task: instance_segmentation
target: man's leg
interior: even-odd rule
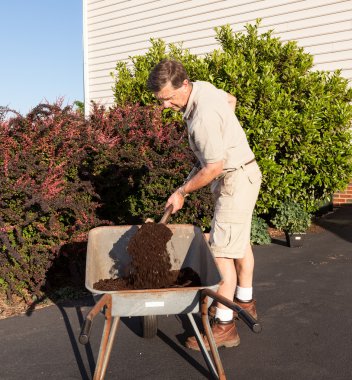
[[[249,242],[248,244],[245,253],[244,257],[239,259],[235,259],[235,265],[237,276],[237,285],[243,288],[252,288],[253,282],[254,262],[254,258],[252,248]]]
[[[235,302],[244,309],[256,319],[257,319],[257,314],[255,305],[255,301],[253,298],[253,282],[254,262],[254,258],[252,249],[250,243],[248,243],[244,258],[239,259],[235,259],[235,265],[237,276],[237,284],[235,294]]]
[[[216,308],[215,317],[212,326],[212,332],[217,346],[219,347],[223,346],[228,347],[238,346],[240,343],[240,339],[238,335],[236,326],[233,317],[233,310],[228,308],[224,305],[218,304]],[[236,273],[234,260],[229,258],[216,258],[216,262],[223,278],[223,282],[220,286],[217,293],[231,300],[233,299],[236,286]],[[195,350],[199,350],[199,347],[195,337],[189,337],[186,342],[187,347]],[[204,339],[205,346],[209,349],[209,345],[206,336]]]
[[[231,300],[234,298],[236,287],[237,279],[237,275],[234,260],[229,258],[216,258],[216,262],[223,279],[223,283],[219,286],[218,293],[219,294]],[[221,304],[220,303],[219,307],[225,309],[232,310]]]

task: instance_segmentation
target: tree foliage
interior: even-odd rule
[[[146,82],[150,69],[163,58],[170,57],[181,61],[189,73],[191,80],[206,80],[236,96],[239,101],[235,112],[245,131],[263,173],[263,183],[257,206],[257,213],[268,214],[283,202],[290,201],[298,202],[309,212],[314,211],[335,192],[344,189],[352,177],[351,159],[352,155],[351,136],[352,104],[352,89],[348,87],[348,81],[342,77],[340,71],[331,73],[313,70],[313,57],[292,41],[284,43],[278,38],[273,36],[271,31],[259,34],[260,20],[254,25],[246,25],[246,33],[234,33],[228,25],[216,28],[216,37],[221,47],[202,58],[192,54],[180,44],[166,44],[161,40],[151,40],[151,47],[145,55],[132,57],[132,67],[121,61],[116,65],[114,92],[116,104],[135,103],[152,104],[156,101],[146,88]],[[182,123],[180,116],[164,110],[164,117]]]

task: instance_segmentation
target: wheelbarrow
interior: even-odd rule
[[[143,337],[153,337],[157,330],[157,315],[183,314],[187,315],[193,328],[198,343],[211,375],[216,379],[226,379],[223,368],[210,326],[208,315],[208,308],[214,299],[234,310],[253,332],[261,332],[261,326],[247,312],[231,301],[226,298],[219,296],[216,292],[222,280],[209,245],[200,228],[190,225],[173,225],[168,225],[174,234],[167,245],[167,251],[169,255],[173,271],[188,267],[194,270],[200,276],[201,286],[195,287],[135,290],[101,291],[94,289],[93,284],[102,279],[124,277],[127,273],[131,259],[127,251],[129,239],[137,232],[138,226],[114,226],[98,227],[91,230],[88,236],[85,286],[92,293],[96,303],[85,318],[79,338],[80,343],[84,344],[88,343],[94,317],[100,312],[104,312],[105,322],[93,379],[98,380],[104,379],[120,317],[140,317],[144,318],[143,327]],[[202,323],[210,346],[210,354],[206,348],[202,336],[192,314],[201,312]]]

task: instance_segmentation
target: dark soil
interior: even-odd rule
[[[104,279],[99,281],[93,285],[94,289],[105,291],[109,291],[139,289],[158,289],[174,287],[196,286],[200,286],[200,277],[190,268],[186,268],[172,272],[170,258],[166,246],[172,236],[172,232],[165,224],[149,223],[145,223],[130,240],[127,249],[131,257],[131,265],[128,277],[115,279]]]
[[[155,223],[145,223],[130,240],[127,248],[132,260],[131,264],[130,275],[131,281],[135,288],[144,289],[153,289],[166,287],[171,281],[171,273],[170,275],[171,265],[170,258],[166,248],[167,242],[172,238],[172,232],[166,225]]]
[[[163,288],[170,288],[187,287],[200,286],[201,284],[200,278],[198,274],[190,268],[186,267],[179,270],[169,271],[168,278],[170,279],[170,283]],[[129,278],[118,278],[116,279],[110,279],[100,280],[93,285],[94,289],[104,291],[134,290],[139,289],[134,287],[131,283]],[[141,289],[148,289],[146,288],[138,288]],[[158,289],[154,287],[153,289]]]

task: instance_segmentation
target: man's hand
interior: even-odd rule
[[[168,199],[166,205],[165,204],[165,209],[171,204],[173,205],[173,209],[172,214],[176,213],[179,210],[183,207],[184,203],[184,197],[179,190],[176,190]]]
[[[208,164],[204,167],[195,175],[187,182],[173,193],[169,198],[166,204],[165,209],[171,204],[173,205],[173,214],[182,208],[184,204],[184,199],[186,195],[203,187],[207,185],[214,179],[222,173],[223,169],[223,161],[219,161],[219,162]]]

